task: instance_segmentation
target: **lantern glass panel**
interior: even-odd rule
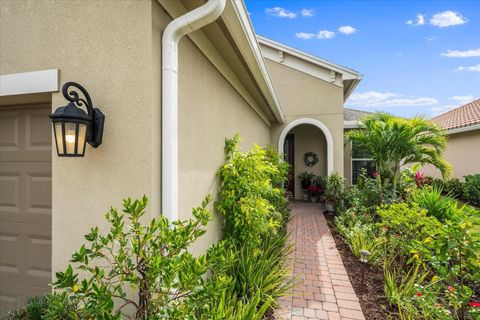
[[[59,155],[63,155],[65,153],[63,145],[62,122],[55,122],[54,124],[55,138],[57,147],[57,151]]]
[[[86,141],[87,129],[87,125],[83,123],[80,123],[79,125],[78,138],[78,149],[77,153],[83,155],[85,151]]]
[[[72,122],[65,122],[65,136],[66,154],[70,155],[74,155],[75,153],[75,147],[77,139],[76,134],[76,123]]]

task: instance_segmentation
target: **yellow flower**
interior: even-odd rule
[[[77,284],[75,284],[74,286],[73,284],[72,290],[75,292],[79,291],[80,288],[79,288]]]

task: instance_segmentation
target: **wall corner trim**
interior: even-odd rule
[[[59,69],[50,69],[46,70],[27,72],[10,74],[0,75],[0,96],[4,96],[24,94],[51,92],[55,92],[59,90]]]

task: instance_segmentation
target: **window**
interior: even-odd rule
[[[373,161],[369,156],[367,151],[358,147],[353,141],[352,143],[352,184],[356,184],[359,176],[360,176],[362,169],[365,169],[368,175],[371,176],[375,170],[375,165]]]

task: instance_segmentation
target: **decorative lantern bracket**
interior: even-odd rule
[[[96,148],[102,143],[104,123],[105,121],[105,115],[98,108],[94,108],[90,96],[85,88],[79,84],[75,82],[66,82],[62,88],[62,93],[65,99],[73,103],[78,107],[85,105],[88,115],[91,120],[88,130],[87,141],[92,147]],[[79,90],[83,95],[84,99],[80,97],[77,91],[73,90],[68,91],[71,86]]]

